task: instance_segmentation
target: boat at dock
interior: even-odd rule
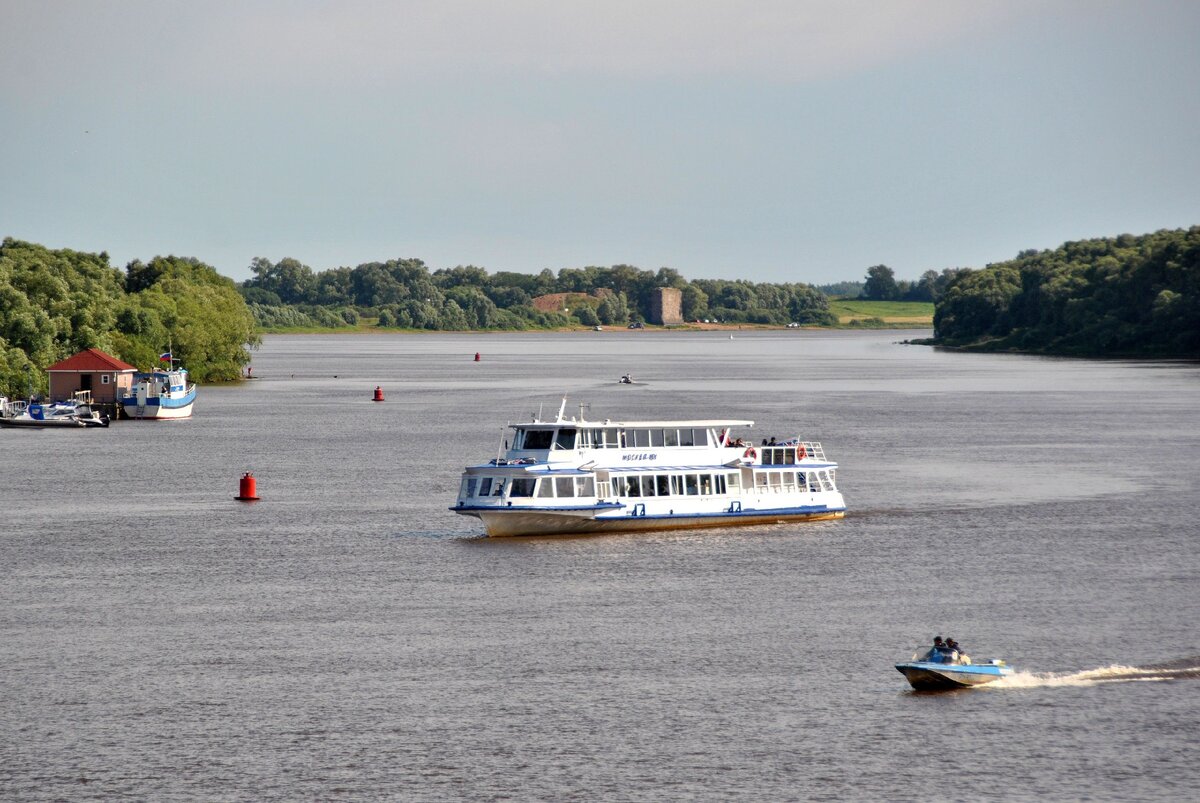
[[[190,381],[186,369],[173,367],[169,370],[135,373],[129,395],[122,396],[119,401],[127,418],[138,420],[150,419],[186,418],[191,416],[196,396],[196,385]]]
[[[109,426],[109,418],[92,407],[89,391],[79,391],[72,399],[50,403],[17,401],[11,402],[5,401],[4,408],[0,417],[0,426],[10,427],[65,428],[104,427]]]
[[[661,530],[838,519],[844,516],[845,504],[836,484],[837,464],[828,460],[820,443],[799,438],[758,446],[737,436],[738,429],[753,427],[752,420],[595,421],[563,416],[565,400],[555,420],[512,424],[511,448],[506,441],[498,458],[465,468],[453,513],[480,518],[489,537]]]
[[[914,654],[911,661],[897,664],[896,669],[904,675],[914,689],[920,691],[934,691],[973,687],[993,682],[1014,672],[1003,660],[994,659],[978,664],[962,651],[935,646],[921,654]]]

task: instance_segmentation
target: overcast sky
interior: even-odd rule
[[[901,279],[949,267],[978,267],[1068,240],[1200,225],[1200,1],[896,0],[626,1],[456,0],[367,2],[0,0],[0,235],[78,250],[108,251],[117,266],[163,253],[197,257],[240,281],[253,257],[295,257],[316,270],[400,257],[420,257],[434,269],[462,264],[523,272],[619,263],[678,269],[685,277],[820,282],[862,278],[868,266],[887,263]]]

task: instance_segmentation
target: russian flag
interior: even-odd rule
[[[171,352],[167,352],[160,355],[160,361],[165,362],[172,362],[172,356]]]

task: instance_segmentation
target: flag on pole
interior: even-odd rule
[[[160,355],[160,362],[172,362],[172,352],[167,352]]]

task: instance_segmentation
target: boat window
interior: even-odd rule
[[[459,498],[463,498],[471,495],[469,492],[468,478],[463,478],[460,489]]]
[[[575,478],[576,496],[585,497],[593,497],[596,495],[594,477],[590,476],[578,477]]]
[[[578,441],[577,448],[582,449],[588,449],[592,448],[593,442],[592,438],[594,430],[588,429],[582,429],[578,431]]]
[[[708,474],[703,474],[699,476],[700,486],[700,495],[712,495],[712,477]]]
[[[554,496],[554,483],[552,478],[543,478],[538,485],[537,497],[549,498]]]
[[[472,477],[466,479],[463,497],[471,497],[475,496],[478,483],[477,478]]]
[[[636,476],[629,476],[627,479],[627,495],[631,497],[640,497],[641,494],[639,478]]]
[[[561,498],[574,496],[574,487],[573,478],[569,477],[558,477],[554,479],[556,495]]]
[[[484,477],[479,480],[479,488],[478,495],[482,497],[490,496],[491,492],[492,482],[493,482],[491,477]]]
[[[727,493],[726,482],[726,478],[724,474],[718,474],[714,476],[715,493],[719,495],[724,495]]]
[[[649,430],[639,429],[637,430],[629,430],[628,433],[632,438],[632,443],[634,447],[641,448],[646,448],[650,446],[649,437]]]
[[[509,495],[513,497],[532,497],[534,494],[536,480],[529,478],[513,478],[510,483]]]
[[[651,447],[660,447],[664,446],[664,439],[663,430],[659,429],[650,429]]]
[[[551,448],[554,432],[553,430],[528,430],[525,435],[524,443],[522,448],[526,450],[547,450]]]
[[[730,473],[726,475],[728,487],[731,493],[740,491],[740,473]]]
[[[686,492],[687,495],[698,495],[699,491],[698,480],[698,476],[695,474],[684,475]]]
[[[828,474],[831,486],[830,490],[836,490],[836,469],[829,469]]]
[[[645,475],[640,478],[641,490],[642,496],[656,496],[656,491],[654,477],[650,475]]]
[[[575,450],[576,432],[576,428],[563,428],[558,431],[554,448],[561,450]]]
[[[768,484],[768,477],[766,472],[760,472],[755,474],[755,485],[759,488],[766,488]]]
[[[681,475],[670,475],[671,491],[671,495],[684,495],[683,478]]]
[[[788,490],[794,489],[795,483],[795,471],[784,471],[782,474],[782,479],[783,487]]]
[[[671,447],[678,446],[679,444],[678,429],[666,429],[664,432],[665,439],[664,440],[664,446]]]
[[[669,475],[655,475],[656,494],[659,496],[668,496],[671,492]]]
[[[833,486],[829,479],[826,471],[820,471],[819,474],[822,486],[824,490],[829,491],[833,491]]]
[[[501,496],[504,490],[505,480],[502,478],[496,478],[492,488],[492,496]]]
[[[813,493],[818,492],[821,490],[819,481],[817,477],[817,473],[815,472],[805,472],[808,490]]]
[[[772,487],[777,488],[781,487],[782,482],[781,477],[781,472],[777,471],[768,472],[769,476],[769,483]]]
[[[679,446],[695,446],[696,432],[690,428],[688,429],[679,429]],[[703,435],[703,429],[699,433],[702,439]]]

